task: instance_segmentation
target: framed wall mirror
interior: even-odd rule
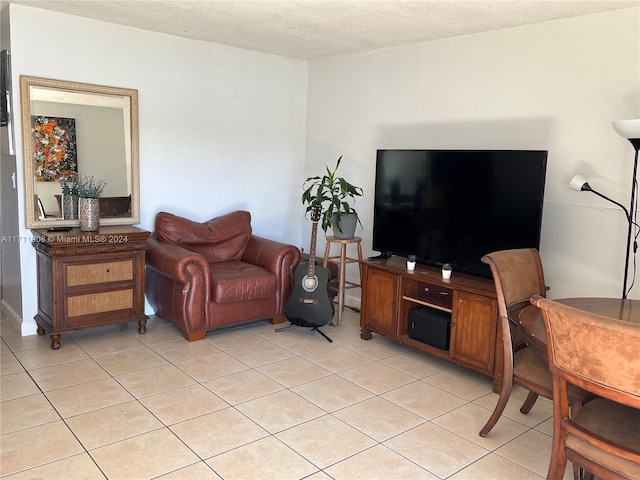
[[[100,225],[138,224],[140,219],[139,176],[138,91],[136,90],[25,76],[20,76],[26,224],[27,228],[71,227],[80,225],[76,214],[68,212],[65,196],[69,193],[64,184],[81,177],[92,177],[107,182],[100,198]]]

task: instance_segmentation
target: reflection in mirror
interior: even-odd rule
[[[77,215],[70,214],[65,197],[64,181],[80,175],[106,180],[106,185],[100,199],[100,225],[139,224],[139,179],[137,90],[133,90],[22,76],[20,80],[23,130],[23,152],[25,179],[25,207],[27,228],[39,228],[55,226],[78,226]]]

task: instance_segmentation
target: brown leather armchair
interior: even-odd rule
[[[147,254],[146,277],[146,295],[157,316],[169,319],[179,327],[184,337],[190,341],[203,339],[208,330],[254,320],[268,319],[273,323],[283,323],[286,303],[291,292],[295,269],[302,255],[297,247],[252,235],[250,212],[237,211],[202,223],[196,222],[165,212],[157,213],[155,228],[149,239],[150,248]]]

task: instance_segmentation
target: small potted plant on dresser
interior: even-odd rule
[[[452,271],[452,267],[450,263],[444,263],[442,267],[442,278],[445,279],[450,279],[451,277]]]
[[[79,200],[79,219],[81,231],[85,231],[90,232],[99,230],[100,211],[99,206],[99,199],[106,185],[106,181],[102,179],[97,179],[93,176],[78,176],[77,185]]]
[[[341,156],[337,161],[335,168],[331,170],[327,166],[325,175],[307,178],[303,186],[302,202],[306,207],[305,213],[310,213],[318,205],[323,205],[323,210],[321,227],[325,233],[330,225],[336,239],[354,239],[356,225],[360,222],[357,212],[349,202],[364,194],[361,187],[354,186],[342,177],[338,177],[336,173],[343,157]]]
[[[61,201],[62,218],[66,220],[74,220],[78,218],[78,187],[74,174],[60,177],[61,194],[62,192]]]
[[[414,254],[410,254],[407,258],[407,262],[406,264],[407,270],[411,271],[415,270],[417,256]]]

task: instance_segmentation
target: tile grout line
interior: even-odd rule
[[[339,374],[361,367],[362,365],[349,368],[345,370],[337,371],[326,370],[330,373],[325,377],[338,377],[368,391],[373,396],[339,408],[340,409],[329,411],[309,400],[292,390],[292,389],[304,384],[313,382],[318,379],[308,380],[299,384],[288,386],[258,370],[258,368],[284,360],[277,360],[260,365],[252,366],[235,357],[227,351],[207,341],[207,343],[218,350],[230,356],[244,365],[250,370],[269,379],[282,387],[282,391],[286,391],[293,394],[306,401],[311,403],[321,410],[323,414],[317,417],[312,418],[273,433],[260,425],[237,408],[237,406],[256,399],[245,400],[236,404],[231,404],[206,386],[205,383],[215,378],[221,378],[234,374],[231,373],[210,379],[200,380],[188,373],[175,363],[195,358],[206,356],[206,354],[173,361],[154,349],[152,345],[149,345],[141,341],[142,346],[140,348],[144,347],[158,355],[170,365],[174,367],[189,377],[194,383],[206,389],[226,404],[225,409],[230,407],[267,433],[265,437],[260,438],[232,448],[229,451],[263,440],[266,438],[271,438],[288,448],[291,449],[286,443],[277,437],[278,434],[325,416],[330,416],[344,424],[354,429],[374,442],[374,444],[360,451],[350,455],[322,468],[315,464],[310,459],[298,454],[318,470],[308,476],[316,475],[319,471],[329,476],[325,470],[350,458],[358,455],[373,448],[380,447],[389,449],[409,462],[424,470],[429,471],[424,467],[415,462],[384,444],[389,440],[427,423],[433,423],[433,419],[434,420],[450,413],[451,411],[444,412],[437,415],[432,418],[426,418],[382,396],[397,389],[412,384],[423,383],[431,387],[448,394],[453,395],[465,401],[464,404],[453,409],[460,408],[461,406],[474,405],[482,408],[486,408],[476,403],[474,403],[484,395],[471,400],[461,397],[444,389],[439,386],[430,384],[424,380],[428,378],[441,372],[433,373],[424,377],[417,378],[412,375],[407,375],[413,379],[409,383],[394,387],[381,393],[376,393]],[[396,433],[390,437],[380,441],[377,440],[358,428],[347,423],[334,415],[335,413],[373,398],[378,398],[394,404],[398,407],[412,414],[422,418],[420,423],[400,432]],[[132,392],[95,359],[108,354],[98,355],[94,356],[82,347],[80,343],[73,338],[69,337],[66,341],[70,340],[96,364],[112,379],[134,398],[140,406],[163,426],[128,438],[132,438],[165,428],[169,430],[183,445],[200,460],[189,465],[181,467],[174,471],[177,471],[188,466],[203,462],[210,469],[220,476],[207,462],[207,460],[199,455],[174,432],[170,426],[163,421],[140,400],[157,394],[144,396],[139,398]],[[71,432],[76,440],[80,443],[85,453],[89,455],[92,461],[98,468],[102,474],[106,477],[105,473],[96,462],[90,452],[80,440],[74,431],[70,427],[65,419],[51,402],[46,394],[32,376],[31,372],[25,368],[23,363],[19,360],[10,346],[5,342],[11,353],[16,359],[40,392],[47,400],[49,404]],[[475,444],[488,451],[485,455],[462,467],[451,475],[463,470],[488,455],[493,453],[510,462],[518,464],[514,461],[495,452],[497,450],[515,439],[533,430],[544,435],[549,435],[536,429],[536,427],[547,421],[544,420],[533,426],[521,424],[527,428],[524,431],[502,444],[495,447],[489,448],[479,444]],[[297,358],[308,361],[323,369],[322,365],[306,359],[305,355],[334,347],[341,347],[346,348],[359,355],[363,354],[344,346],[357,342],[356,341],[330,345],[323,349],[314,350],[310,352],[297,353],[292,351],[268,338],[255,334],[261,341],[265,341],[292,354],[289,359]],[[368,361],[365,365],[380,365],[391,369],[397,372],[404,373],[396,367],[384,364],[383,361],[396,356],[402,355],[407,352],[397,352],[392,354],[375,359],[364,355]],[[464,437],[446,427],[434,423],[436,425],[467,441],[475,442]],[[199,417],[197,416],[175,423],[177,424],[192,420]],[[226,452],[219,452],[208,458],[211,459]],[[32,466],[22,471],[26,471],[38,467]],[[165,472],[159,476],[167,475],[172,472]],[[170,390],[177,390],[185,387],[177,387]],[[520,466],[536,474],[525,466],[520,465]],[[171,342],[170,341],[157,343],[157,345]],[[265,394],[257,398],[261,398],[271,394]],[[52,463],[61,459],[46,463]],[[515,421],[520,424],[517,420],[511,419]],[[63,363],[72,363],[72,361]],[[429,472],[436,476],[433,472]],[[136,370],[139,371],[146,369]],[[199,416],[208,415],[204,414]]]

